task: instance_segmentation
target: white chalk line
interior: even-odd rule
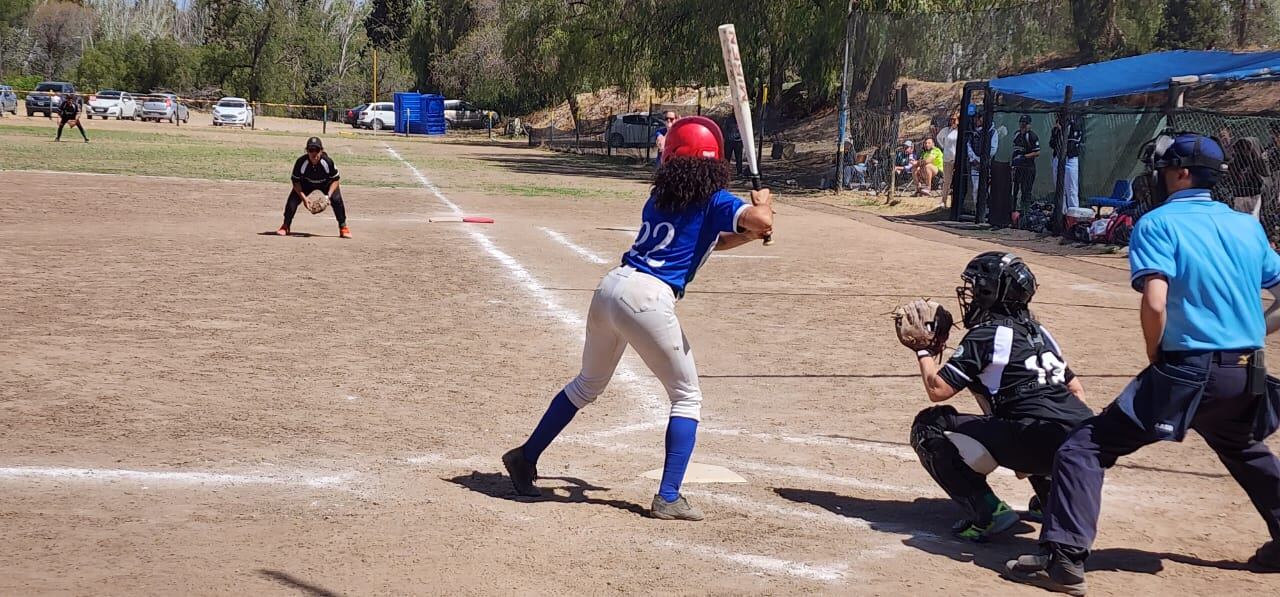
[[[556,242],[568,248],[590,263],[600,265],[610,263],[605,258],[569,240],[562,234],[554,230],[544,227],[539,228]]]
[[[160,471],[94,468],[54,467],[1,467],[0,480],[45,479],[64,481],[99,483],[108,483],[121,481],[146,483],[209,486],[290,485],[318,488],[338,487],[346,484],[355,477],[355,473],[319,474],[296,472],[261,474],[243,474],[183,471]]]
[[[541,302],[545,310],[562,323],[581,334],[586,327],[582,317],[561,305],[521,263],[497,247],[487,235],[473,228],[466,231],[482,249],[506,268],[510,276]],[[665,415],[669,410],[669,402],[664,395],[637,387],[641,379],[625,361],[619,365],[614,377],[619,378],[637,393],[647,418]],[[386,150],[411,171],[422,186],[456,214],[463,214],[461,208],[450,200],[419,170],[388,145]]]
[[[655,541],[654,545],[661,548],[684,552],[703,557],[721,560],[759,571],[766,574],[777,574],[830,583],[842,581],[846,576],[849,565],[845,563],[819,564],[812,564],[787,560],[768,556],[738,553],[711,546],[686,543],[667,540]]]
[[[733,460],[714,457],[699,457],[697,460],[734,469],[753,472],[780,477],[802,479],[860,489],[921,497],[939,496],[943,495],[937,487],[920,485],[914,486],[898,485],[841,476],[792,465],[778,465],[738,459]],[[647,449],[618,442],[610,442],[594,441],[581,436],[563,436],[556,441],[570,444],[586,446],[612,452],[641,453]]]
[[[908,447],[870,441],[828,436],[796,434],[783,434],[755,432],[744,429],[727,429],[712,427],[703,427],[700,431],[714,435],[746,438],[769,442],[818,446],[848,448],[869,453],[893,457],[903,461],[914,462],[918,460],[916,453]]]

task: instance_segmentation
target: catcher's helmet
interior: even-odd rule
[[[1029,268],[1017,255],[996,251],[982,253],[970,261],[961,275],[964,284],[956,289],[958,302],[961,308],[964,327],[971,328],[989,319],[993,313],[1018,317],[1028,313],[1028,305],[1037,290],[1037,281]]]
[[[719,126],[711,119],[701,116],[691,116],[679,119],[670,128],[666,135],[662,158],[663,162],[675,156],[686,156],[702,158],[723,159],[723,137]]]

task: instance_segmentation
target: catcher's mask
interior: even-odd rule
[[[982,253],[970,261],[961,275],[963,285],[956,288],[957,299],[961,309],[963,323],[966,328],[972,328],[990,318],[993,313],[1019,317],[1028,312],[1028,305],[1037,290],[1037,281],[1029,268],[1017,255],[996,251]]]
[[[1174,131],[1170,129],[1165,131],[1142,146],[1139,153],[1139,159],[1147,168],[1146,176],[1150,177],[1154,205],[1160,205],[1168,198],[1169,192],[1161,171],[1166,168],[1185,168],[1198,172],[1202,188],[1211,188],[1216,185],[1220,177],[1228,171],[1228,164],[1221,142],[1215,137],[1209,137],[1191,132]]]
[[[692,116],[679,119],[670,127],[665,137],[662,161],[678,156],[688,156],[702,158],[723,159],[723,137],[719,126],[711,119],[701,116]]]

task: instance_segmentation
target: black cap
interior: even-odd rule
[[[1025,114],[1020,117],[1019,122],[1021,124],[1032,124],[1032,120],[1031,115]]]
[[[306,149],[308,150],[315,149],[319,150],[323,150],[323,146],[321,140],[317,137],[310,137],[306,143]]]

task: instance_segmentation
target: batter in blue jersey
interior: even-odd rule
[[[539,496],[536,466],[540,455],[581,409],[595,400],[609,383],[626,347],[630,344],[664,386],[672,403],[666,436],[666,457],[659,491],[652,500],[651,515],[664,520],[701,520],[704,515],[679,492],[694,447],[702,397],[692,351],[675,314],[675,305],[712,250],[727,250],[761,238],[772,230],[773,214],[769,190],[753,191],[750,205],[724,190],[732,176],[723,156],[723,139],[716,123],[704,117],[687,117],[674,122],[666,136],[661,165],[655,174],[653,190],[643,209],[641,226],[636,241],[615,269],[606,275],[594,293],[588,315],[582,366],[579,375],[557,394],[528,440],[502,457],[518,495]]]

